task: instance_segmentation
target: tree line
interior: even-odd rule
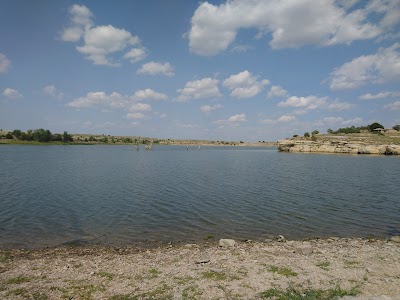
[[[355,126],[340,128],[335,131],[331,129],[329,129],[328,128],[327,133],[331,134],[335,134],[344,133],[344,134],[351,133],[359,133],[363,131],[367,131],[374,132],[374,130],[380,128],[384,129],[384,126],[377,122],[375,122],[371,124],[366,126],[355,127]],[[400,125],[396,125],[392,127],[392,128],[398,131],[400,131]]]
[[[54,141],[67,143],[73,140],[72,136],[66,131],[62,134],[53,134],[50,130],[46,130],[42,128],[34,130],[28,130],[25,132],[18,129],[13,130],[12,132],[8,132],[5,136],[6,139],[14,139],[24,141],[46,142],[50,142]]]

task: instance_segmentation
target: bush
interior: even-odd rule
[[[304,137],[310,137],[310,133],[309,132],[305,132],[304,135]]]

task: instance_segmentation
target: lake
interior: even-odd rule
[[[274,148],[252,147],[191,147],[187,151],[185,146],[154,146],[150,152],[143,149],[137,151],[127,146],[103,145],[87,146],[42,146],[0,145],[0,248],[31,248],[72,244],[107,245],[126,245],[147,242],[197,242],[222,238],[262,240],[270,236],[279,234],[291,239],[295,239],[336,236],[341,237],[387,237],[400,234],[400,157],[293,153],[280,153]]]

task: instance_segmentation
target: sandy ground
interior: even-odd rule
[[[286,291],[289,286],[301,292],[311,288],[324,290],[338,288],[348,291],[357,290],[362,297],[356,299],[371,299],[367,296],[380,295],[379,299],[400,299],[400,238],[391,240],[357,239],[342,239],[333,238],[324,240],[296,241],[237,242],[233,247],[222,247],[217,244],[187,245],[168,245],[154,249],[85,247],[45,249],[29,251],[23,250],[0,251],[0,299],[172,299],[269,299],[264,291]]]

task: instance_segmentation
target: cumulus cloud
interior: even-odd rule
[[[111,55],[121,52],[132,46],[139,46],[128,51],[124,56],[125,59],[130,59],[131,63],[141,60],[146,56],[146,52],[144,48],[140,46],[140,41],[138,37],[133,35],[124,29],[117,28],[111,25],[94,26],[92,12],[86,6],[74,4],[69,10],[70,22],[70,26],[64,28],[60,35],[62,40],[68,42],[80,42],[83,38],[83,45],[76,47],[77,51],[85,55],[85,57],[97,65],[117,66],[120,64],[113,62]]]
[[[286,97],[288,94],[288,92],[280,86],[271,86],[270,90],[267,95],[268,98],[277,98]]]
[[[3,73],[7,73],[11,65],[11,62],[4,54],[0,53],[0,74]]]
[[[176,91],[180,94],[177,99],[179,101],[187,101],[191,99],[197,99],[217,97],[221,96],[218,86],[219,81],[216,79],[209,78],[205,78],[200,80],[190,81],[186,83],[184,89],[179,89]]]
[[[298,108],[306,110],[313,110],[322,107],[326,106],[327,102],[327,97],[318,97],[311,95],[310,96],[304,97],[300,97],[294,96],[290,97],[286,100],[278,103],[279,108],[280,107],[291,107]]]
[[[246,114],[242,113],[243,114],[238,114],[231,116],[227,119],[214,121],[213,124],[215,124],[219,126],[219,127],[232,126],[237,126],[239,123],[247,121],[246,118]]]
[[[131,63],[135,63],[147,57],[147,53],[146,49],[142,47],[143,48],[134,48],[132,49],[123,56],[123,58],[128,59],[129,59]]]
[[[400,110],[400,101],[396,101],[392,103],[390,103],[384,106],[384,108],[391,110]]]
[[[224,107],[220,104],[215,104],[217,105],[205,105],[200,107],[200,110],[205,113],[208,113],[214,110],[220,109]]]
[[[377,37],[384,32],[392,34],[395,30],[394,26],[400,21],[398,17],[400,9],[397,1],[382,0],[378,1],[372,1],[378,9],[371,7],[370,2],[366,2],[357,9],[349,9],[354,5],[355,1],[345,4],[339,1],[331,0],[324,1],[302,0],[297,1],[285,0],[278,1],[270,0],[255,0],[249,1],[231,0],[216,6],[208,2],[202,2],[192,16],[190,30],[188,34],[190,51],[200,55],[214,55],[225,50],[235,41],[238,31],[242,29],[254,28],[259,31],[257,37],[271,36],[270,46],[274,49],[300,47],[304,45],[318,45],[327,46],[337,44],[347,44],[353,41],[369,39]],[[375,16],[369,19],[370,14]]]
[[[249,71],[245,70],[245,71],[232,75],[228,78],[224,80],[223,85],[231,90],[230,94],[232,97],[243,98],[250,98],[255,96],[261,92],[265,85],[269,84],[269,80],[260,80],[255,76],[252,75]]]
[[[296,117],[292,115],[284,115],[276,119],[269,119],[271,118],[260,120],[259,123],[264,124],[276,124],[277,122],[284,123],[291,122],[296,120]]]
[[[332,111],[342,111],[351,109],[354,106],[350,103],[346,102],[335,101],[329,104],[328,104],[327,108]]]
[[[127,117],[129,119],[142,119],[146,116],[142,113],[137,112],[135,113],[131,113],[127,114],[126,118]]]
[[[152,61],[152,62],[147,63],[142,65],[140,69],[137,72],[137,74],[153,75],[164,75],[169,77],[174,76],[174,72],[173,68],[171,64],[167,62],[165,63],[161,63]]]
[[[151,111],[152,109],[152,108],[150,104],[142,103],[137,103],[133,104],[130,108],[130,111]]]
[[[383,99],[388,97],[392,95],[392,93],[390,92],[379,92],[381,93],[373,94],[369,94],[371,93],[364,94],[360,96],[359,95],[359,99],[364,100],[368,100]]]
[[[361,124],[365,121],[363,119],[358,117],[351,119],[346,120],[342,117],[336,117],[332,116],[330,117],[324,117],[321,121],[320,123],[328,125],[339,125],[337,124],[346,125],[354,125]]]
[[[6,88],[3,92],[3,96],[4,96],[9,99],[16,99],[23,98],[23,95],[17,90],[10,88]]]
[[[90,92],[85,96],[77,98],[70,102],[65,105],[67,106],[77,108],[86,108],[100,106],[108,108],[123,108],[127,106],[130,102],[130,97],[122,95],[116,92],[114,92],[108,95],[104,92]]]
[[[165,94],[157,92],[151,89],[145,89],[143,90],[139,90],[135,92],[133,98],[137,100],[164,100],[168,99],[168,96]]]
[[[64,94],[60,91],[53,85],[48,85],[43,88],[43,93],[49,96],[54,98],[61,99],[63,98]]]
[[[400,47],[400,43],[396,43],[389,48],[380,48],[376,54],[364,55],[356,58],[335,69],[331,74],[330,88],[333,90],[341,90],[358,88],[368,83],[376,84],[380,84],[392,82],[400,80],[400,54],[398,50]]]
[[[288,122],[293,121],[297,118],[294,116],[288,115],[284,115],[280,117],[276,120],[279,122]]]

